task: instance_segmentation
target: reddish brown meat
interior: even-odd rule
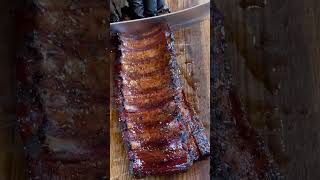
[[[21,32],[25,37],[24,47],[18,59],[18,118],[28,160],[29,174],[30,179],[51,180],[55,179],[64,180],[94,180],[106,177],[108,170],[107,163],[108,154],[107,139],[108,134],[107,130],[109,99],[109,84],[108,80],[109,74],[109,66],[106,58],[107,34],[106,24],[107,10],[107,3],[103,0],[61,0],[57,1],[45,0],[33,0],[27,1],[24,17],[19,23]]]
[[[156,175],[176,173],[187,170],[195,160],[207,156],[210,150],[210,146],[202,124],[197,118],[184,96],[180,82],[179,71],[175,55],[173,37],[169,29],[166,25],[160,25],[152,28],[145,32],[134,34],[119,34],[121,55],[116,66],[116,71],[118,75],[116,78],[117,90],[116,88],[117,99],[120,121],[123,125],[123,138],[127,146],[130,163],[130,169],[136,177],[142,177],[148,175]]]

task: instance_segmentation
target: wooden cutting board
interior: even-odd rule
[[[189,28],[180,30],[175,32],[175,47],[177,51],[177,59],[181,69],[185,91],[188,99],[193,105],[198,112],[207,129],[209,130],[210,116],[210,57],[210,26],[209,15],[208,18],[203,22],[196,24]],[[119,129],[117,119],[114,112],[112,112],[110,127],[110,137],[111,141],[110,148],[110,174],[112,180],[128,180],[132,179],[128,171],[128,163],[127,154],[124,148]],[[209,170],[210,172],[210,163],[208,159],[203,161],[197,162],[185,173],[176,175],[157,177],[152,177],[144,178],[148,180],[174,179],[179,180],[206,180],[210,179]],[[168,0],[167,2],[172,11],[180,10],[200,3],[207,2],[207,0]]]

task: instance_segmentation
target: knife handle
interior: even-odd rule
[[[157,8],[158,8],[157,4],[157,0],[144,0],[144,4],[145,14],[146,17],[156,16],[157,14]]]
[[[165,0],[127,0],[130,8],[133,13],[134,17],[132,18],[138,19],[146,17],[156,16],[159,14],[169,13],[170,11],[165,2]]]
[[[144,18],[144,0],[127,0],[130,8],[132,11],[135,17],[134,17],[135,19]]]
[[[157,0],[157,9],[158,11],[163,9],[167,7],[165,1],[163,0]]]
[[[166,0],[157,0],[157,7],[158,15],[169,13],[171,12],[169,7],[167,5],[165,1]]]

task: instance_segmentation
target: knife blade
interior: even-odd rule
[[[174,12],[167,14],[151,17],[140,19],[124,21],[112,23],[110,23],[110,28],[112,32],[121,33],[129,33],[142,31],[153,26],[154,25],[161,23],[166,23],[174,30],[182,28],[203,20],[209,13],[210,11],[210,2],[200,4],[186,9]]]

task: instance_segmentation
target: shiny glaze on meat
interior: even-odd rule
[[[117,75],[115,79],[118,111],[120,122],[122,125],[122,135],[128,151],[129,159],[129,168],[135,177],[143,177],[147,175],[159,175],[177,173],[187,170],[195,161],[208,155],[210,150],[210,146],[202,124],[199,120],[191,107],[186,100],[184,96],[180,81],[179,70],[175,55],[173,35],[167,26],[162,24],[142,32],[134,34],[119,34],[119,43],[120,55],[115,66]]]
[[[93,180],[105,178],[108,171],[107,161],[108,155],[107,139],[108,134],[107,130],[109,99],[109,84],[108,80],[109,74],[109,67],[106,57],[106,52],[108,36],[106,27],[107,5],[104,0],[80,0],[76,1],[70,0],[30,0],[25,2],[25,11],[18,23],[19,29],[25,38],[23,48],[19,55],[17,64],[18,92],[18,106],[17,111],[20,128],[28,160],[28,171],[29,179],[53,180]]]

